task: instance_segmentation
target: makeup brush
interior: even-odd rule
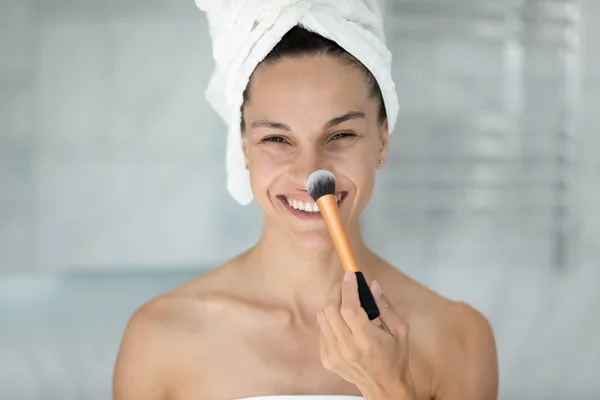
[[[325,221],[337,252],[345,271],[351,271],[356,274],[358,285],[358,292],[361,306],[367,314],[370,320],[377,318],[380,313],[367,282],[363,274],[360,270],[358,266],[339,215],[335,190],[335,177],[330,171],[324,170],[319,170],[312,173],[309,177],[306,183],[306,188],[309,194],[316,203],[322,216]]]

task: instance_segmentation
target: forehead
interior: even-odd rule
[[[250,100],[245,110],[253,114],[274,114],[289,115],[292,111],[296,114],[309,111],[313,118],[320,113],[327,116],[343,114],[351,110],[370,112],[374,109],[374,100],[370,98],[365,74],[356,66],[346,64],[339,60],[326,56],[316,56],[281,60],[275,63],[260,66],[253,76],[250,85]],[[266,115],[257,115],[258,118]]]

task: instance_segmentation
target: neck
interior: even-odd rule
[[[326,303],[331,290],[334,285],[342,282],[344,272],[338,255],[327,231],[315,233],[315,237],[307,239],[308,243],[302,243],[306,237],[299,238],[281,229],[278,223],[270,223],[266,219],[261,238],[257,244],[247,254],[247,265],[252,265],[253,275],[261,278],[261,283],[269,293],[298,313],[312,313],[321,309]],[[346,228],[348,238],[361,271],[369,278],[374,267],[376,256],[368,249],[360,233],[359,222]]]

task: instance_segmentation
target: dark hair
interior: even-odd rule
[[[361,62],[335,42],[299,26],[295,26],[283,36],[281,40],[263,60],[259,65],[273,63],[285,58],[299,58],[307,56],[321,56],[325,55],[333,57],[348,65],[357,67],[364,72],[366,83],[370,89],[370,95],[378,101],[379,105],[378,119],[380,123],[384,123],[387,117],[382,94],[379,86],[375,78],[372,74]],[[250,85],[249,83],[243,94],[243,103],[241,109],[241,131],[244,132],[245,128],[245,123],[243,115],[243,109],[250,96],[249,90]]]

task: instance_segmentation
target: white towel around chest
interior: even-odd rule
[[[278,396],[275,395],[271,396],[266,396],[252,397],[236,399],[237,400],[364,400],[364,397],[341,395],[300,395]]]

